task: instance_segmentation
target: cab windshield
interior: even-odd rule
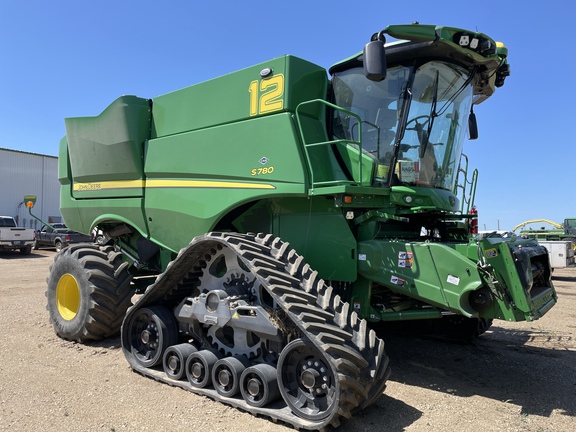
[[[374,181],[375,186],[405,185],[431,187],[453,191],[473,97],[473,89],[469,73],[464,69],[453,64],[440,61],[430,61],[418,67],[404,66],[389,67],[385,81],[377,82],[368,80],[364,75],[362,68],[355,68],[336,73],[333,78],[333,89],[335,104],[356,114],[361,118],[361,122],[342,111],[334,110],[333,133],[335,139],[358,140],[360,127],[362,136],[362,151],[374,159],[376,167]]]
[[[572,235],[576,235],[576,219],[566,219],[565,222],[565,234]]]

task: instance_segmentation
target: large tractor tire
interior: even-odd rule
[[[122,261],[121,253],[116,251],[112,247],[86,244],[77,244],[64,249],[55,256],[47,282],[47,309],[56,334],[62,338],[80,342],[103,339],[118,334],[126,311],[131,304],[132,290],[130,284],[131,277],[127,270],[128,264]]]

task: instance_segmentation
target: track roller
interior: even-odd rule
[[[241,357],[228,357],[218,360],[214,365],[212,372],[212,379],[214,387],[220,395],[227,397],[231,397],[237,394],[240,390],[240,382],[241,376],[245,369],[251,365],[250,361],[244,357],[240,356]]]
[[[175,380],[179,380],[186,376],[186,367],[185,369],[186,361],[191,354],[198,351],[196,347],[188,343],[185,343],[171,346],[165,350],[163,358],[163,369],[167,376]]]
[[[274,366],[267,364],[259,364],[245,369],[240,378],[240,387],[241,393],[244,399],[249,405],[257,407],[263,407],[280,398],[280,393],[277,380],[277,371]]]
[[[215,363],[223,356],[216,351],[212,350],[203,350],[190,354],[186,361],[185,370],[188,380],[193,387],[200,388],[209,387],[212,383],[212,370],[215,364]]]

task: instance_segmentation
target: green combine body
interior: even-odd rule
[[[373,402],[382,394],[389,369],[382,342],[373,329],[379,322],[415,320],[464,338],[480,335],[494,319],[517,321],[538,319],[556,303],[547,251],[532,240],[473,239],[477,218],[473,205],[476,171],[470,181],[462,151],[467,130],[475,134],[473,106],[489,98],[509,74],[506,48],[485,35],[454,28],[419,25],[390,26],[373,36],[362,52],[334,65],[329,71],[297,57],[285,56],[149,100],[133,96],[121,96],[97,117],[66,118],[66,137],[60,142],[59,165],[62,216],[71,229],[87,233],[97,229],[105,235],[103,245],[70,246],[56,257],[48,283],[48,308],[58,336],[79,341],[104,338],[122,330],[122,345],[130,365],[141,373],[303,429],[323,429]],[[385,34],[400,40],[385,45]],[[141,294],[132,307],[131,298],[135,292]]]

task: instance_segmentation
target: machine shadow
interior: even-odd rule
[[[559,410],[565,415],[576,417],[576,400],[573,396],[576,383],[576,353],[573,349],[575,341],[572,335],[562,336],[531,331],[505,329],[494,326],[473,343],[465,344],[413,335],[385,334],[384,338],[392,370],[390,381],[462,397],[480,396],[504,403],[510,403],[521,407],[521,414],[549,417],[554,410]],[[367,430],[392,432],[403,431],[422,417],[423,412],[406,402],[389,396],[385,393],[375,404],[355,414],[351,420],[344,422],[343,429],[352,432],[358,432]],[[121,349],[120,336],[101,341],[89,343],[89,346],[117,350]],[[529,345],[535,342],[539,347]]]
[[[573,336],[539,335],[526,331],[511,330],[494,327],[472,344],[463,344],[408,335],[384,335],[387,352],[390,358],[392,370],[391,381],[425,388],[462,397],[478,395],[498,401],[507,402],[520,406],[522,414],[549,416],[553,410],[561,410],[565,415],[576,416],[576,400],[573,395],[576,382],[576,351],[569,350],[568,346],[574,346]],[[526,344],[538,338],[538,343],[549,347],[533,347]]]
[[[355,414],[351,420],[343,424],[341,429],[350,432],[363,432],[368,431],[377,432],[398,432],[405,431],[407,427],[419,420],[424,413],[400,400],[393,398],[385,394],[373,405]]]
[[[36,254],[33,252],[27,255],[23,255],[22,253],[14,251],[0,251],[0,259],[6,260],[10,260],[15,259],[13,260],[22,259],[33,259],[44,258],[44,256],[39,254]]]
[[[553,274],[552,276],[552,280],[555,281],[572,282],[576,282],[576,276],[570,277],[572,276],[558,276]]]

